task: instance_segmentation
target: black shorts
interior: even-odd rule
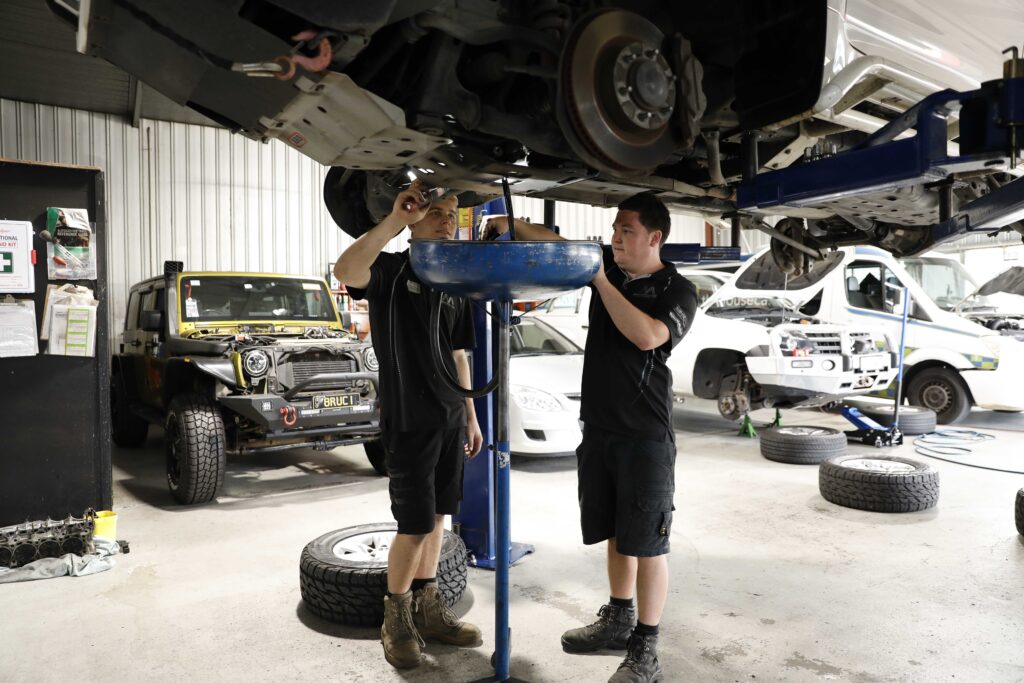
[[[673,513],[675,444],[670,441],[665,442],[636,439],[585,427],[582,441],[577,450],[578,464],[578,486],[583,542],[589,545],[615,537],[618,552],[627,556],[646,557],[668,554]]]
[[[399,533],[412,535],[429,534],[434,528],[436,515],[458,514],[463,485],[465,427],[451,429],[416,431],[398,431],[384,430],[381,440],[385,448],[392,513],[397,523]]]

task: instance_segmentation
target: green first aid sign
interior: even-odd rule
[[[32,261],[32,224],[26,221],[0,220],[0,295],[8,293],[31,293],[35,291],[34,272]]]

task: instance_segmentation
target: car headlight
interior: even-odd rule
[[[539,412],[551,412],[564,410],[562,406],[554,396],[541,390],[529,387],[518,385],[510,385],[510,396],[521,409]]]
[[[780,333],[779,340],[779,348],[784,356],[808,356],[813,352],[814,344],[803,332],[795,330]]]
[[[379,370],[379,363],[372,346],[368,346],[363,352],[363,361],[366,368],[374,373]]]
[[[251,378],[260,378],[267,374],[270,363],[268,355],[263,351],[259,349],[252,349],[244,353],[242,361],[245,372]]]
[[[993,355],[998,358],[1002,351],[1005,337],[998,335],[987,335],[981,336],[981,340]]]

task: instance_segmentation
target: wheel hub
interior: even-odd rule
[[[390,549],[395,537],[395,532],[372,532],[350,536],[340,541],[332,547],[332,553],[340,559],[353,562],[368,563],[375,563],[387,562]]]
[[[615,175],[632,175],[648,172],[668,159],[681,142],[671,122],[677,98],[676,76],[660,49],[666,38],[658,27],[638,14],[618,9],[600,12],[580,21],[567,42],[562,58],[560,80],[560,122],[569,143],[580,157],[590,165]]]
[[[923,390],[921,398],[923,405],[937,413],[941,413],[949,407],[952,402],[952,398],[951,393],[945,385],[938,383],[927,385]]]
[[[658,48],[637,41],[621,48],[613,69],[613,84],[616,100],[629,121],[642,128],[652,130],[665,126],[674,110],[675,94],[674,74]]]

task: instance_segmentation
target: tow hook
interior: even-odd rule
[[[279,409],[283,419],[284,426],[290,427],[296,424],[297,420],[297,416],[295,408],[292,406],[286,406]]]

